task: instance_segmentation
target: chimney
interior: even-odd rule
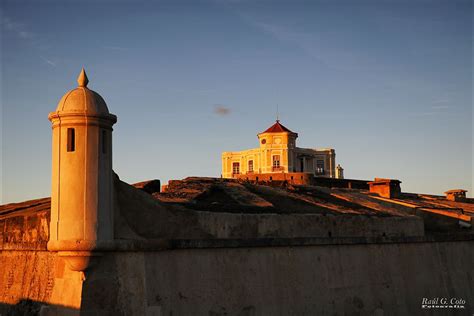
[[[375,178],[374,181],[368,182],[369,186],[370,193],[377,193],[379,196],[387,198],[395,198],[400,196],[401,192],[400,185],[401,181],[395,179]]]
[[[339,179],[344,179],[344,170],[340,165],[339,163],[336,167],[336,178]]]
[[[446,195],[446,199],[452,201],[466,201],[466,194],[467,190],[459,189],[452,189],[454,190],[449,190],[443,193],[447,194]]]

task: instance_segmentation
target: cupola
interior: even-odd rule
[[[82,113],[90,115],[105,115],[110,113],[103,98],[97,93],[87,87],[89,81],[84,69],[82,69],[77,80],[78,84],[78,87],[66,93],[59,102],[56,111],[58,113],[72,113],[70,112]]]

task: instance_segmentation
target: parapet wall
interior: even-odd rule
[[[255,173],[241,174],[237,175],[237,179],[253,182],[260,183],[269,183],[273,182],[276,184],[284,182],[297,185],[308,185],[312,183],[314,176],[309,173],[303,173],[299,172],[287,173],[282,172],[280,173],[261,173],[257,174]]]
[[[166,208],[164,204],[159,203],[148,194],[123,183],[117,182],[117,191],[119,211],[116,218],[116,225],[123,222],[122,228],[116,228],[116,237],[121,235],[124,226],[129,226],[133,232],[142,237],[150,239],[162,238],[167,239],[202,239],[225,238],[250,239],[267,238],[340,237],[397,237],[424,236],[424,225],[422,219],[416,216],[400,213],[400,216],[384,216],[376,213],[372,216],[354,214],[348,213],[326,214],[304,213],[304,207],[294,202],[286,214],[270,213],[237,213],[198,211],[182,208]],[[170,181],[170,187],[176,184]]]
[[[356,215],[338,215],[300,214],[233,214],[205,212],[198,212],[197,217],[200,228],[214,238],[278,238],[329,237],[403,237],[424,236],[424,228],[423,221],[419,218],[414,216],[398,217],[384,217]]]
[[[258,183],[263,183],[271,185],[280,185],[284,183],[296,185],[312,185],[325,187],[342,188],[357,189],[368,190],[369,188],[368,181],[364,180],[348,179],[341,179],[326,177],[317,177],[310,173],[297,172],[285,173],[249,173],[236,175],[236,179]]]

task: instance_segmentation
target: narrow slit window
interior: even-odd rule
[[[102,153],[106,154],[107,152],[107,134],[105,130],[102,130]]]
[[[73,128],[68,128],[67,131],[67,151],[70,152],[74,152],[75,150],[75,129]]]

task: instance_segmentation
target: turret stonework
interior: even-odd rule
[[[52,179],[50,240],[47,248],[52,251],[59,251],[71,257],[70,263],[76,265],[75,270],[82,270],[77,258],[86,257],[94,250],[98,250],[105,245],[110,244],[114,238],[113,231],[113,200],[112,141],[112,126],[117,120],[116,116],[109,113],[106,103],[101,96],[87,87],[88,79],[83,68],[78,79],[78,87],[66,93],[60,101],[55,112],[50,113],[48,117],[52,124]]]

